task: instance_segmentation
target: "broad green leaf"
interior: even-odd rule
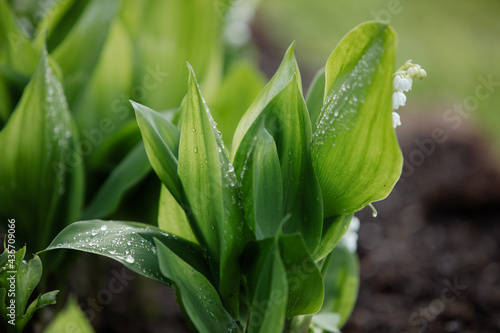
[[[109,135],[107,136],[103,136],[101,144],[97,145],[94,153],[88,157],[89,170],[97,170],[101,172],[110,171],[116,167],[128,154],[132,150],[142,141],[141,132],[136,118],[129,120]],[[133,108],[128,100],[123,104],[121,104],[120,109],[124,112],[129,112],[129,106],[132,111],[134,109]]]
[[[67,209],[59,205],[65,201],[65,194],[77,199],[81,196],[81,187],[67,188],[74,180],[75,173],[81,172],[83,148],[77,150],[73,125],[62,87],[49,63],[46,51],[41,57],[36,71],[8,122],[0,133],[0,155],[3,159],[0,168],[0,217],[13,218],[19,221],[16,235],[18,243],[26,242],[38,250],[46,246],[48,241],[54,234],[54,225],[59,209]],[[59,224],[69,222],[63,219]]]
[[[166,279],[161,273],[158,265],[157,250],[154,244],[153,237],[158,238],[175,253],[199,271],[208,275],[204,258],[201,253],[201,249],[193,244],[146,224],[130,222],[92,220],[72,223],[61,232],[44,251],[59,249],[72,249],[109,257],[121,263],[134,272],[171,286],[171,281]]]
[[[268,103],[288,84],[292,78],[296,81],[300,91],[302,89],[300,72],[293,52],[294,48],[294,43],[287,50],[281,63],[275,74],[245,113],[241,119],[235,132],[232,142],[232,159],[234,162],[234,158],[241,142],[247,133]]]
[[[259,133],[258,131],[252,144],[247,153],[246,159],[241,169],[242,178],[241,191],[243,206],[245,213],[245,218],[250,228],[254,233],[258,241],[269,237],[274,238],[278,235],[281,230],[282,224],[283,186],[280,162],[275,141],[263,125]]]
[[[279,243],[282,260],[286,269],[288,285],[288,300],[286,317],[290,317],[300,315],[309,315],[318,312],[323,304],[324,292],[323,280],[320,271],[311,256],[310,256],[302,239],[297,233],[292,235],[282,235],[279,239]]]
[[[182,125],[179,153],[179,164],[178,173],[181,180],[186,197],[195,222],[192,226],[194,233],[212,260],[212,267],[216,274],[219,285],[219,291],[225,304],[236,314],[239,295],[239,267],[237,259],[241,252],[247,236],[239,201],[239,191],[237,179],[212,117],[201,94],[194,74],[189,66],[190,72],[187,105]]]
[[[339,329],[343,327],[349,318],[354,307],[357,299],[359,287],[359,260],[356,253],[351,253],[344,245],[339,245],[333,251],[330,256],[329,261],[323,268],[325,288],[325,298],[321,313],[326,312],[334,312],[340,314],[340,320],[338,324]]]
[[[39,36],[43,34],[51,35],[57,24],[64,16],[73,4],[75,0],[59,0],[50,4],[44,3],[42,8],[37,11],[35,18],[39,23],[36,27],[35,36]]]
[[[85,181],[83,157],[78,147],[79,143],[78,130],[74,121],[71,121],[71,129],[73,141],[71,148],[72,150],[70,156],[66,158],[65,164],[53,164],[53,169],[58,172],[59,178],[66,177],[64,191],[55,211],[54,220],[50,238],[42,245],[46,246],[48,242],[53,237],[68,224],[77,220],[82,212],[84,201]],[[46,267],[51,269],[53,263],[47,263]]]
[[[56,61],[60,66],[64,74],[64,85],[68,100],[71,105],[78,100],[79,94],[81,94],[91,75],[98,61],[109,31],[112,22],[118,9],[119,1],[115,0],[91,0],[85,7],[84,11],[62,42],[51,53]]]
[[[113,171],[99,190],[81,217],[81,220],[101,218],[107,216],[117,208],[123,195],[131,188],[143,179],[151,171],[151,167],[143,143],[139,143]]]
[[[246,182],[248,164],[247,159],[252,156],[251,152],[264,126],[275,141],[280,163],[283,190],[282,218],[288,218],[283,228],[284,233],[293,233],[298,232],[302,235],[309,251],[314,254],[320,240],[323,220],[322,216],[323,210],[319,185],[314,175],[310,153],[310,142],[311,136],[309,119],[305,103],[294,75],[288,83],[266,106],[248,129],[235,154],[234,161],[236,172],[242,183]],[[253,204],[245,203],[246,207]]]
[[[0,75],[0,130],[7,121],[10,115],[10,113],[12,109],[12,104],[13,102],[10,93],[8,84],[1,74]]]
[[[95,147],[87,158],[90,165],[94,164],[95,155],[99,154],[99,149],[106,139],[126,125],[127,121],[135,119],[133,109],[128,101],[128,97],[133,85],[133,57],[132,42],[127,34],[126,29],[117,17],[111,26],[100,56],[89,82],[83,87],[82,98],[71,108],[81,131],[82,138],[91,141]]]
[[[207,278],[197,271],[168,247],[163,244],[161,240],[155,239],[156,246],[158,250],[158,259],[161,272],[167,279],[173,281],[178,296],[183,309],[186,312],[192,323],[200,333],[225,332],[239,332],[238,326],[224,308],[220,298],[216,290]]]
[[[306,96],[306,100],[307,108],[309,112],[312,128],[316,128],[318,118],[321,112],[323,106],[325,86],[325,68],[321,68],[316,74],[313,79]]]
[[[136,0],[124,0],[121,12],[121,17],[134,43],[135,55],[134,77],[137,79],[133,87],[143,87],[147,89],[138,88],[136,94],[132,93],[132,98],[156,110],[171,108],[178,106],[186,93],[186,86],[178,83],[187,82],[188,74],[184,67],[186,60],[195,68],[201,83],[205,82],[204,91],[207,98],[213,93],[208,90],[216,90],[222,72],[223,58],[220,42],[220,34],[224,19],[216,12],[213,1],[199,0],[182,1],[146,0],[137,2]],[[152,82],[145,86],[144,81]]]
[[[213,101],[208,101],[212,115],[217,124],[218,129],[222,134],[222,139],[227,147],[231,147],[231,142],[238,123],[245,112],[265,86],[265,80],[263,75],[255,65],[247,61],[240,61],[230,67],[219,88]]]
[[[369,22],[359,26],[346,35],[333,52],[326,64],[326,77],[324,105],[313,133],[312,146],[314,168],[321,187],[325,212],[325,216],[350,214],[362,208],[371,202],[383,199],[389,194],[400,175],[402,166],[402,155],[392,125],[392,80],[394,69],[396,37],[391,27],[385,23]]]
[[[69,329],[71,332],[86,333],[93,333],[94,331],[88,320],[85,315],[79,307],[77,299],[74,297],[70,297],[64,309],[58,313],[54,319],[45,330],[44,333],[54,333],[67,332]]]
[[[315,262],[323,258],[329,254],[335,247],[340,240],[347,231],[353,216],[353,213],[348,215],[344,215],[332,216],[325,218],[323,226],[323,233],[322,237],[321,242],[314,256]]]
[[[178,162],[177,158],[179,148],[180,134],[175,125],[174,125],[159,113],[133,101],[132,104],[136,112],[137,120],[151,165],[162,182],[178,202],[182,202],[182,187],[178,174]]]
[[[243,270],[246,278],[249,295],[250,309],[247,332],[282,332],[285,320],[288,292],[288,287],[285,268],[281,259],[278,245],[275,238],[270,238],[250,243],[245,250],[242,260],[245,264]]]
[[[198,245],[198,241],[195,236],[185,212],[183,209],[171,194],[165,186],[162,186],[160,198],[158,218],[158,226],[161,230],[177,236]]]
[[[17,24],[15,15],[10,6],[6,0],[2,0],[0,3],[0,70],[6,71],[12,71],[28,78],[33,74],[39,61],[41,50],[35,48],[28,37],[23,33]]]

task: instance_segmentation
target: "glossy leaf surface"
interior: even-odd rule
[[[192,69],[190,68],[187,103],[181,133],[179,153],[179,165],[178,172],[189,206],[194,218],[195,223],[192,227],[195,234],[212,259],[213,268],[219,281],[219,290],[225,303],[228,302],[233,310],[237,313],[237,308],[239,289],[239,267],[236,261],[244,245],[244,237],[245,227],[239,203],[238,185],[235,173],[212,117],[202,96]]]
[[[349,214],[362,208],[371,202],[383,199],[389,194],[401,174],[402,156],[392,125],[392,78],[394,70],[396,36],[391,27],[385,23],[369,22],[359,26],[346,35],[328,59],[325,72],[326,77],[324,105],[313,133],[313,141],[312,145],[314,168],[320,184],[324,202],[325,216]]]
[[[207,278],[187,263],[162,243],[159,239],[155,239],[156,246],[158,250],[158,258],[160,270],[167,280],[173,281],[183,309],[190,318],[192,323],[200,333],[225,332],[239,332],[238,326],[224,308],[216,290]]]
[[[198,270],[208,275],[205,262],[200,249],[195,245],[146,224],[131,222],[91,220],[72,223],[61,232],[44,251],[56,249],[72,249],[102,255],[118,261],[134,272],[171,286],[171,281],[167,280],[160,271],[158,264],[157,251],[153,238],[159,239],[174,252]]]

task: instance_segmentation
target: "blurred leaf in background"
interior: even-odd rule
[[[54,319],[45,330],[44,332],[47,333],[74,332],[85,333],[93,333],[95,332],[85,315],[82,311],[79,306],[76,298],[70,297],[67,302],[65,308],[57,314],[57,315]]]
[[[0,133],[0,155],[2,159],[0,166],[0,215],[2,219],[13,219],[17,220],[16,235],[17,244],[29,243],[34,250],[40,250],[70,221],[76,219],[80,212],[83,192],[81,162],[76,157],[77,134],[70,114],[62,86],[49,63],[49,57],[44,50],[34,76],[24,91],[20,101],[6,125]]]

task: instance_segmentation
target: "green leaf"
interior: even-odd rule
[[[275,238],[269,238],[267,239],[249,244],[242,259],[245,263],[244,270],[249,290],[249,296],[251,304],[251,309],[248,321],[247,332],[282,332],[285,320],[288,292],[288,287],[285,268],[281,259],[278,245]]]
[[[174,125],[159,113],[147,107],[137,103],[131,102],[136,112],[137,120],[151,165],[162,182],[178,202],[182,203],[182,186],[178,175],[177,174],[178,162],[177,158],[178,154],[180,138],[180,133]]]
[[[51,35],[60,20],[65,17],[65,15],[71,7],[75,0],[61,0],[51,3],[42,3],[41,8],[38,8],[35,19],[39,21],[36,27],[35,36],[40,36],[44,34]],[[61,26],[59,29],[64,30]]]
[[[136,53],[135,58],[134,74],[137,79],[134,86],[147,88],[141,90],[133,99],[158,110],[177,107],[186,93],[186,86],[178,83],[187,82],[188,74],[184,67],[186,60],[195,68],[201,83],[207,81],[203,91],[208,98],[218,87],[218,81],[223,69],[223,56],[220,43],[221,29],[225,19],[216,12],[213,1],[204,0],[176,1],[153,0],[145,1],[125,0],[122,6],[121,17],[134,43],[134,49],[141,51]],[[144,85],[145,80],[152,83]]]
[[[248,61],[240,61],[230,67],[219,88],[213,102],[208,101],[211,112],[219,130],[222,134],[222,139],[227,147],[231,147],[231,142],[237,126],[242,116],[264,87],[266,82],[263,75],[255,65]]]
[[[275,238],[281,230],[282,224],[283,187],[280,162],[276,146],[273,138],[263,125],[256,135],[253,144],[249,149],[244,164],[241,169],[244,174],[242,178],[241,191],[242,200],[245,213],[245,218],[250,228],[254,233],[258,241],[270,237]]]
[[[54,291],[40,295],[27,307],[30,296],[40,281],[42,274],[42,264],[40,258],[36,255],[30,261],[25,261],[26,248],[25,246],[9,257],[7,249],[3,254],[8,260],[1,260],[5,266],[0,267],[0,314],[4,322],[11,321],[15,323],[14,327],[11,325],[6,327],[8,332],[21,332],[36,310],[51,304],[55,304],[55,297],[59,291]],[[11,311],[8,307],[13,305],[12,301],[15,301],[14,318],[11,317]],[[13,280],[15,285],[13,294],[11,286]]]
[[[195,244],[199,244],[189,223],[189,221],[184,210],[177,202],[165,186],[162,186],[160,198],[158,218],[158,226],[161,230],[172,234],[191,242]]]
[[[250,128],[270,101],[288,84],[292,78],[296,81],[300,91],[301,89],[301,78],[299,69],[293,52],[294,48],[294,43],[287,50],[279,67],[274,75],[245,113],[237,126],[232,143],[232,159],[233,161],[240,144]]]
[[[72,332],[87,333],[93,333],[94,331],[87,318],[78,305],[78,300],[74,297],[70,297],[64,309],[60,312],[57,315],[54,319],[45,330],[44,333],[52,333],[67,332],[69,328]]]
[[[10,288],[10,281],[7,279],[14,274],[9,272],[14,272],[15,278],[15,296],[14,296],[16,308],[16,314],[24,314],[26,309],[27,303],[33,291],[39,282],[42,274],[42,266],[40,258],[35,255],[34,258],[28,261],[23,260],[26,253],[26,248],[25,246],[14,253],[14,262],[8,260],[4,270],[0,271],[0,287],[9,290]]]
[[[211,115],[200,92],[197,82],[191,67],[189,67],[190,72],[187,105],[182,125],[179,153],[179,166],[178,173],[181,180],[186,197],[195,222],[192,228],[198,239],[212,260],[212,267],[219,282],[219,291],[225,304],[236,314],[239,295],[239,267],[237,259],[241,252],[246,239],[242,212],[239,205],[239,192],[237,179]]]
[[[54,291],[48,292],[44,294],[39,295],[28,307],[25,314],[20,315],[17,317],[16,324],[21,327],[24,327],[32,317],[35,311],[42,308],[47,306],[56,304],[56,296],[59,292],[59,289]]]
[[[251,176],[246,172],[249,165],[248,159],[258,138],[261,134],[263,125],[275,141],[280,163],[283,191],[282,217],[288,219],[284,225],[283,232],[289,234],[298,232],[302,235],[309,251],[313,254],[320,241],[322,226],[322,214],[323,210],[319,185],[314,175],[310,153],[310,140],[311,136],[309,119],[305,103],[295,77],[291,78],[287,84],[266,106],[248,129],[235,154],[234,161],[236,172],[242,183],[246,183],[245,178]],[[256,203],[244,203],[247,209]],[[256,222],[250,221],[251,226]],[[277,225],[281,219],[273,224]],[[247,212],[247,217],[252,214]]]
[[[8,86],[7,80],[4,79],[0,73],[0,130],[3,126],[5,122],[6,123],[8,118],[9,118],[12,108],[12,103],[13,103],[9,85]]]
[[[50,66],[46,52],[44,51],[36,71],[8,122],[0,133],[0,154],[2,161],[0,168],[0,217],[16,218],[18,228],[16,234],[18,243],[26,242],[38,250],[46,246],[54,231],[54,223],[59,209],[67,209],[58,205],[66,201],[64,197],[65,191],[71,198],[72,205],[78,206],[78,201],[81,196],[82,187],[66,188],[74,181],[78,181],[77,174],[82,166],[81,153],[76,149],[76,139],[72,121],[61,85]],[[68,220],[61,220],[62,225]]]
[[[334,312],[340,314],[340,320],[338,324],[339,329],[343,327],[349,318],[356,303],[359,287],[359,260],[356,253],[351,253],[344,245],[339,245],[333,251],[330,256],[329,263],[324,268],[325,298],[321,313],[327,312]]]
[[[118,10],[119,5],[119,1],[115,0],[92,0],[87,5],[78,20],[64,39],[51,53],[56,61],[60,66],[64,74],[64,84],[67,97],[70,105],[77,101],[79,96],[88,82],[101,54],[104,45],[112,22]]]
[[[0,70],[5,67],[3,70],[13,71],[18,74],[28,78],[33,74],[37,66],[41,51],[40,49],[36,49],[29,39],[21,30],[17,23],[17,19],[8,2],[9,1],[0,1]]]
[[[329,254],[335,247],[347,231],[353,216],[353,213],[348,215],[343,215],[333,216],[329,217],[324,220],[323,231],[321,242],[314,256],[315,262],[323,258]]]
[[[309,254],[301,237],[297,234],[291,235],[282,235],[279,239],[279,243],[282,260],[285,266],[286,270],[288,285],[288,300],[286,317],[314,314],[320,310],[323,303],[324,293],[323,279],[317,266]]]
[[[26,312],[26,314],[32,315],[35,311],[46,306],[56,304],[56,296],[59,292],[59,290],[49,292],[45,293],[38,296],[37,299],[30,304]]]
[[[199,271],[208,276],[206,265],[200,249],[195,245],[146,224],[131,222],[125,222],[92,220],[72,223],[61,232],[44,251],[56,249],[72,249],[97,254],[111,258],[121,263],[134,272],[171,286],[171,281],[167,280],[159,270],[156,248],[153,241],[154,237],[159,239],[175,253]]]
[[[88,83],[82,89],[82,98],[72,107],[72,111],[84,137],[92,142],[96,147],[87,158],[93,163],[99,151],[100,146],[114,133],[122,128],[126,122],[135,118],[133,110],[128,102],[128,97],[133,85],[133,54],[132,43],[122,22],[117,17],[110,28],[109,33],[98,61]]]
[[[107,216],[117,208],[123,195],[131,188],[143,179],[151,171],[151,167],[143,143],[139,143],[111,173],[97,193],[81,217],[82,220],[100,218]]]
[[[317,125],[317,120],[321,112],[323,106],[325,86],[325,68],[321,68],[316,74],[313,79],[306,96],[306,102],[313,130]]]
[[[396,37],[391,27],[385,23],[369,22],[359,26],[346,35],[330,56],[326,65],[326,80],[324,105],[313,134],[312,145],[314,168],[322,190],[325,216],[350,214],[362,208],[371,202],[383,199],[389,194],[400,175],[402,166],[402,157],[392,125],[392,79],[394,70],[395,44]]]
[[[158,259],[160,269],[165,278],[174,282],[176,291],[183,309],[186,313],[193,324],[200,333],[225,332],[239,332],[238,326],[224,308],[216,290],[207,278],[201,274],[170,249],[162,243],[159,239],[155,239],[156,246],[158,250]]]
[[[40,280],[42,273],[42,265],[40,259],[36,254],[33,259],[27,262],[23,260],[19,264],[16,268],[17,272],[16,281],[16,312],[19,311],[18,313],[25,313],[26,307],[30,296],[33,291],[38,284]]]

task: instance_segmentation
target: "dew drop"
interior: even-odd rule
[[[130,255],[125,257],[125,261],[129,263],[134,263],[135,261],[135,259],[131,256]]]
[[[98,233],[98,231],[93,229],[91,232],[92,237],[93,236],[96,236]]]
[[[107,230],[107,226],[106,225],[102,225],[100,229],[103,231],[106,231]]]

